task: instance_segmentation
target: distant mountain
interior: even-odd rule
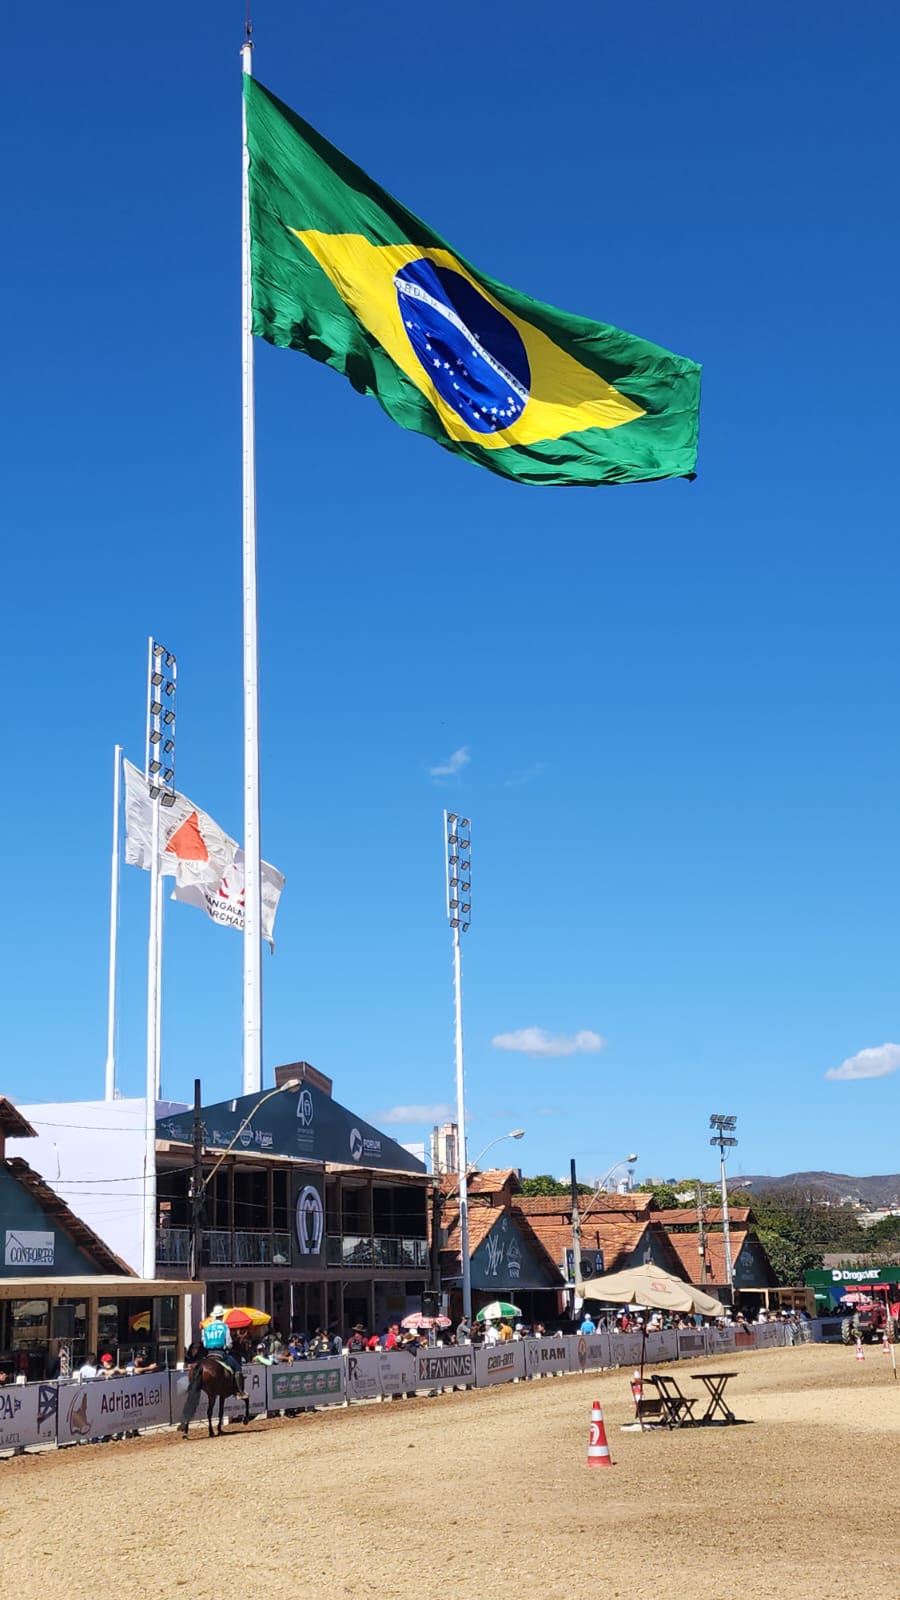
[[[828,1200],[849,1198],[875,1209],[900,1205],[900,1174],[867,1176],[859,1177],[826,1171],[804,1171],[777,1176],[747,1175],[729,1178],[729,1189],[739,1189],[743,1183],[749,1186],[751,1194],[786,1188],[800,1188]]]

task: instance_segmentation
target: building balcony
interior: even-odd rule
[[[429,1245],[425,1239],[351,1234],[327,1234],[325,1244],[325,1266],[362,1270],[428,1271],[430,1263]],[[291,1242],[289,1233],[264,1230],[202,1230],[200,1269],[271,1267],[290,1266]],[[159,1267],[188,1269],[191,1263],[191,1229],[166,1227],[157,1232],[156,1262]]]
[[[349,1234],[344,1235],[330,1234],[326,1236],[326,1265],[333,1267],[371,1269],[427,1270],[430,1263],[429,1247],[426,1239],[417,1239]]]
[[[201,1234],[201,1268],[275,1266],[287,1266],[290,1261],[290,1236],[286,1233],[263,1230],[204,1230]],[[158,1231],[156,1257],[158,1266],[189,1266],[191,1251],[191,1230],[184,1228],[167,1228]]]

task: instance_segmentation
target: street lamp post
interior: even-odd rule
[[[195,1086],[193,1133],[192,1230],[192,1274],[197,1277],[201,1261],[201,1243],[204,1199],[207,1189],[224,1161],[261,1107],[270,1099],[282,1092],[297,1091],[301,1086],[300,1079],[291,1079],[274,1088],[261,1097],[241,1123],[231,1140],[205,1178],[202,1174],[203,1124],[201,1118],[200,1080],[196,1079]]]
[[[471,1322],[472,1306],[469,1249],[467,1184],[467,1156],[461,980],[461,934],[469,930],[471,914],[471,821],[445,810],[444,819],[446,873],[446,907],[453,938],[456,1088],[458,1136],[457,1143],[457,1168],[460,1220],[460,1238],[464,1316]]]
[[[635,1163],[639,1157],[635,1152],[618,1161],[611,1167],[597,1186],[594,1195],[582,1215],[580,1211],[575,1159],[570,1160],[570,1182],[572,1225],[572,1254],[573,1258],[572,1281],[572,1314],[574,1319],[576,1308],[577,1286],[582,1280],[581,1247],[581,1226],[596,1203],[601,1193],[605,1193],[605,1185],[618,1167]]]
[[[726,1116],[714,1114],[710,1118],[710,1128],[715,1130],[710,1140],[710,1146],[718,1146],[720,1158],[720,1176],[722,1207],[722,1218],[726,1279],[732,1302],[734,1298],[733,1279],[733,1270],[725,1163],[727,1150],[737,1145],[738,1141],[734,1134],[736,1123],[736,1116]]]

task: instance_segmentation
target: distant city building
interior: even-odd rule
[[[456,1172],[458,1167],[458,1125],[452,1121],[433,1128],[431,1139],[431,1156],[432,1170],[435,1175],[441,1175],[450,1172]]]

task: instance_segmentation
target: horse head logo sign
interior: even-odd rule
[[[297,1119],[300,1127],[307,1129],[312,1126],[314,1118],[314,1105],[312,1096],[308,1088],[302,1088],[297,1097]]]
[[[296,1209],[296,1230],[299,1247],[303,1255],[320,1255],[324,1230],[324,1210],[321,1194],[315,1186],[307,1185],[301,1191],[298,1197]]]
[[[354,1127],[350,1130],[349,1143],[350,1153],[353,1160],[358,1162],[362,1157],[364,1145],[362,1136],[358,1128]]]
[[[88,1414],[88,1393],[83,1389],[71,1400],[68,1411],[68,1427],[71,1434],[77,1438],[87,1437],[91,1431],[91,1424]]]

